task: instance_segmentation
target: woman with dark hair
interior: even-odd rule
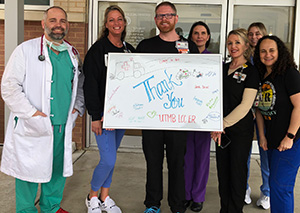
[[[190,210],[197,212],[201,211],[203,207],[203,203],[205,200],[206,187],[208,179],[209,174],[210,156],[210,146],[211,138],[209,132],[204,132],[196,131],[194,132],[189,132],[187,138],[184,172],[185,174],[185,179],[186,203],[186,207],[190,206]],[[200,53],[210,53],[206,48],[208,47],[210,40],[210,31],[207,25],[203,21],[198,21],[192,25],[188,39],[194,41],[198,48]]]
[[[221,200],[221,213],[241,213],[243,210],[247,178],[247,161],[252,142],[254,132],[253,123],[253,114],[251,109],[258,90],[259,82],[259,75],[257,71],[250,62],[250,57],[251,53],[246,29],[237,29],[230,32],[227,39],[227,48],[232,60],[231,62],[224,64],[223,69],[223,132],[212,132],[212,138],[219,144],[216,148],[216,153],[217,167],[219,186],[219,193]],[[229,145],[224,144],[226,137],[228,142],[231,141]]]
[[[200,53],[210,53],[207,49],[210,43],[211,38],[210,34],[210,30],[208,26],[204,22],[200,21],[196,22],[192,25],[192,26],[189,33],[188,39],[194,41],[196,44],[198,48]]]
[[[123,137],[125,130],[120,130],[102,129],[105,91],[107,68],[107,54],[110,52],[132,52],[135,50],[131,45],[124,41],[126,33],[126,21],[124,13],[122,9],[116,5],[112,5],[107,8],[104,15],[104,21],[100,38],[91,46],[86,55],[83,67],[85,77],[84,88],[85,101],[88,112],[92,118],[91,128],[95,135],[100,155],[100,162],[95,168],[91,182],[91,189],[89,194],[86,199],[86,204],[88,208],[88,213],[101,213],[102,210],[110,213],[120,213],[121,210],[109,196],[109,190],[116,159],[117,151]],[[98,200],[98,194],[100,190],[100,195]]]
[[[271,212],[281,212],[290,213],[294,212],[294,188],[296,176],[300,165],[300,75],[293,58],[289,51],[282,41],[277,36],[265,36],[259,40],[255,50],[254,59],[255,66],[258,68],[262,82],[259,92],[260,101],[256,112],[258,129],[259,129],[260,145],[268,154],[270,173],[269,181],[270,189],[270,194]]]

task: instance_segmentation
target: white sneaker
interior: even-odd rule
[[[252,201],[250,196],[251,192],[251,190],[250,185],[246,191],[245,195],[245,199],[244,200],[246,204],[251,204]]]
[[[88,213],[102,213],[100,206],[100,202],[98,198],[96,197],[92,197],[89,201],[88,197],[87,197],[85,202],[88,209]]]
[[[266,210],[270,208],[270,198],[269,196],[265,196],[261,191],[260,198],[257,200],[256,205],[258,206],[262,206],[262,208]]]
[[[106,211],[108,213],[122,213],[121,209],[117,206],[113,200],[112,200],[108,195],[103,203],[100,200],[100,207],[102,211]]]

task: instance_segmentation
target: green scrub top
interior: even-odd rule
[[[52,74],[51,96],[50,99],[51,104],[50,117],[52,125],[59,125],[66,124],[72,96],[72,83],[74,75],[74,68],[68,52],[67,50],[60,52],[58,55],[48,48],[49,56],[53,67]]]

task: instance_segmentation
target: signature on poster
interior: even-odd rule
[[[216,122],[220,121],[221,117],[220,113],[215,111],[211,112],[201,121],[205,124],[209,121],[207,120],[210,120]]]

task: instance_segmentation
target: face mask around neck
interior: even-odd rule
[[[45,40],[49,47],[51,50],[51,48],[59,52],[62,52],[68,50],[69,47],[68,46],[65,42],[61,43],[56,42],[52,41],[50,41],[45,38]]]

